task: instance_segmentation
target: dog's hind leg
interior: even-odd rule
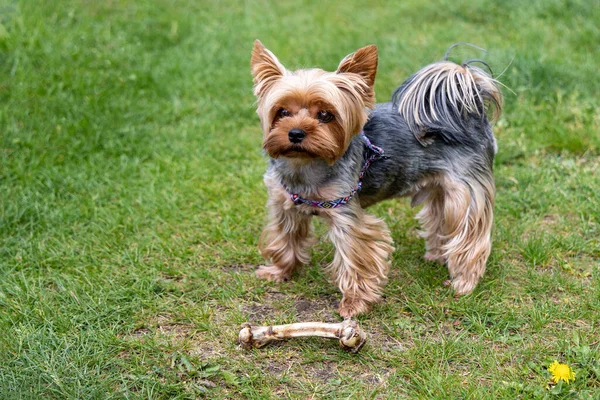
[[[423,207],[419,212],[416,217],[421,224],[422,230],[419,235],[425,239],[426,251],[424,258],[428,261],[437,261],[443,263],[447,262],[445,260],[443,246],[445,242],[443,236],[444,210],[444,193],[441,187],[435,183],[427,186],[422,189],[413,197],[411,205],[415,206],[423,203]]]
[[[353,202],[344,207],[331,210],[326,217],[331,224],[330,237],[335,247],[335,254],[329,269],[343,296],[338,309],[339,314],[343,317],[350,317],[369,311],[372,304],[380,300],[382,288],[387,281],[387,276],[389,268],[389,256],[393,250],[391,237],[388,228],[382,220],[364,212],[357,202]]]
[[[444,256],[446,260],[453,288],[457,294],[468,294],[473,290],[485,272],[487,260],[491,250],[491,231],[493,220],[493,210],[495,191],[493,177],[490,170],[490,173],[483,172],[476,176],[445,176],[443,180],[443,187],[444,195],[442,236],[444,243],[442,247]]]

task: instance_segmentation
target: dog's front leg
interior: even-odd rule
[[[293,271],[298,267],[310,261],[310,246],[313,242],[311,219],[312,215],[303,212],[294,207],[289,207],[287,196],[280,190],[272,190],[269,194],[269,199],[267,205],[269,212],[269,222],[263,232],[259,241],[259,248],[268,265],[260,266],[256,272],[257,277],[278,282],[286,281],[290,278]]]
[[[327,212],[327,218],[331,224],[330,237],[335,247],[335,255],[329,269],[343,296],[338,309],[339,314],[343,317],[350,317],[369,311],[372,304],[380,300],[383,286],[386,282],[389,268],[388,258],[393,250],[391,237],[388,228],[382,220],[364,212],[357,201],[353,201],[344,206]]]

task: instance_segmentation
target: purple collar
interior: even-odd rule
[[[357,185],[352,190],[348,196],[326,201],[316,201],[303,198],[296,193],[292,193],[284,183],[281,183],[295,205],[305,204],[313,207],[329,209],[340,207],[348,203],[356,193],[360,192],[363,184],[362,180],[365,173],[372,163],[383,156],[384,151],[379,147],[372,144],[362,130],[359,134],[365,145],[372,153],[365,161],[360,171]]]

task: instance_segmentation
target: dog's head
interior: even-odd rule
[[[257,113],[260,117],[264,135],[263,147],[271,158],[284,157],[302,159],[310,159],[321,158],[331,165],[345,153],[352,137],[360,132],[368,117],[368,109],[375,105],[374,84],[378,59],[376,46],[372,45],[361,48],[343,59],[335,72],[327,72],[320,69],[309,69],[290,71],[285,68],[271,51],[264,47],[260,41],[255,40],[251,61],[252,72],[254,79],[254,93],[258,101]]]

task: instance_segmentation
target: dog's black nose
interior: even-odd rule
[[[305,131],[301,129],[295,128],[290,130],[288,135],[290,142],[297,144],[298,143],[302,142],[306,135]]]

